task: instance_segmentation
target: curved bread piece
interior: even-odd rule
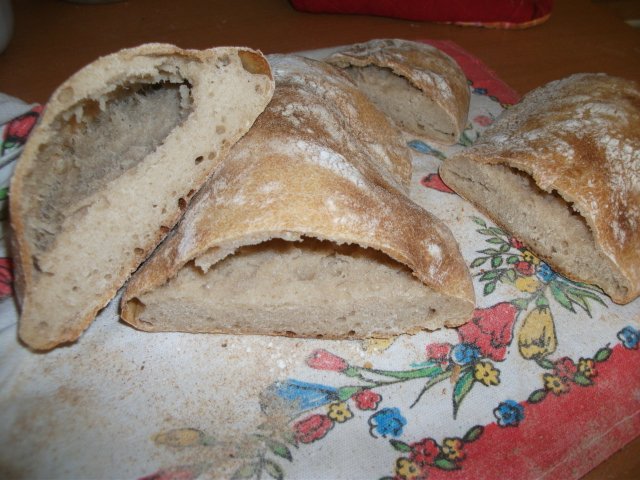
[[[470,99],[470,92],[465,75],[455,60],[438,49],[425,43],[394,39],[379,39],[351,46],[328,57],[325,61],[343,68],[380,109],[387,114],[401,127],[410,132],[444,144],[455,144],[466,125]]]
[[[475,303],[471,280],[450,230],[397,189],[385,166],[403,149],[398,131],[375,116],[367,101],[340,72],[326,64],[302,58],[269,56],[277,86],[271,103],[247,135],[235,147],[197,197],[176,229],[132,278],[122,298],[121,318],[138,328],[150,331],[169,331],[271,334],[339,338],[386,337],[402,333],[459,325],[470,318]],[[367,144],[376,137],[380,143]]]
[[[598,285],[617,303],[626,303],[640,295],[640,90],[637,83],[601,74],[578,74],[549,84],[526,95],[519,104],[506,111],[482,136],[474,146],[447,160],[441,168],[441,175],[446,183],[523,241],[542,258],[569,278]]]
[[[271,98],[274,86],[267,60],[258,52],[243,48],[222,47],[203,51],[183,50],[171,45],[149,44],[103,57],[76,73],[55,91],[39,124],[24,149],[11,184],[10,212],[14,238],[17,292],[21,306],[19,337],[34,349],[48,349],[77,338],[128,277],[174,225],[194,193],[201,187],[221,158],[249,128]]]

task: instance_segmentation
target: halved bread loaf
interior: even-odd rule
[[[443,180],[458,193],[475,204],[489,216],[516,236],[553,267],[570,278],[600,286],[615,302],[626,303],[640,295],[640,89],[636,83],[602,74],[578,74],[549,84],[526,95],[519,104],[506,111],[482,136],[474,146],[445,161],[440,170]]]
[[[370,99],[402,128],[408,131],[443,144],[455,144],[466,125],[470,99],[470,93],[466,77],[455,60],[438,49],[425,43],[396,39],[377,39],[364,43],[356,44],[329,56],[326,61],[343,69]]]
[[[470,318],[475,304],[471,280],[452,234],[442,223],[410,200],[403,192],[410,173],[409,155],[398,131],[341,72],[324,63],[298,57],[274,56],[268,58],[275,73],[276,89],[273,100],[251,130],[235,147],[194,201],[179,226],[130,280],[122,300],[122,318],[136,327],[147,331],[169,331],[273,334],[335,338],[384,337],[426,329],[460,325]]]
[[[40,122],[24,149],[11,184],[10,211],[13,230],[17,293],[21,307],[19,337],[34,349],[48,349],[77,338],[143,260],[174,225],[193,196],[229,149],[250,127],[271,98],[274,86],[269,65],[261,53],[245,48],[222,47],[203,51],[183,50],[171,45],[149,44],[103,57],[79,71],[55,91]]]

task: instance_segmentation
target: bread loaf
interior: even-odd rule
[[[231,146],[247,131],[272,96],[274,86],[268,62],[259,52],[244,48],[221,47],[203,51],[183,50],[171,45],[149,44],[103,57],[76,73],[55,91],[40,122],[24,148],[11,184],[10,213],[13,230],[17,293],[21,307],[19,338],[35,349],[46,349],[77,339],[129,276],[174,225],[189,202]]]
[[[123,294],[121,317],[141,330],[292,335],[306,337],[345,338],[382,337],[464,323],[473,314],[474,298],[472,283],[453,236],[443,224],[403,194],[410,175],[409,155],[398,131],[340,71],[325,63],[292,56],[273,56],[268,58],[274,71],[276,90],[273,100],[247,135],[235,146],[199,194],[176,229],[132,278]]]
[[[640,90],[637,83],[603,74],[577,74],[541,87],[526,95],[519,104],[509,109],[485,132],[474,146],[445,161],[440,170],[443,180],[458,193],[475,204],[489,216],[521,240],[555,269],[572,279],[599,285],[615,302],[626,303],[640,295]]]
[[[454,59],[438,49],[426,43],[395,39],[379,39],[350,46],[329,56],[326,61],[343,69],[371,100],[403,129],[420,136],[444,144],[455,144],[466,125],[470,99],[470,92],[465,75]]]

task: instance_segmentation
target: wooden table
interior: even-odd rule
[[[7,49],[0,56],[0,90],[30,102],[45,102],[55,87],[79,68],[100,56],[122,48],[152,41],[174,43],[182,47],[201,48],[219,45],[244,45],[261,49],[265,53],[298,51],[332,46],[385,37],[450,39],[484,61],[505,81],[521,93],[554,79],[581,71],[600,71],[640,81],[640,32],[626,25],[603,5],[584,0],[558,0],[549,21],[537,27],[524,30],[496,30],[468,27],[459,27],[364,16],[314,15],[296,12],[286,0],[133,0],[101,5],[82,5],[51,0],[14,0],[15,34]],[[588,475],[589,480],[640,478],[640,438]]]

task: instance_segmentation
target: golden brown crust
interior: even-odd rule
[[[470,99],[470,93],[466,77],[457,63],[442,51],[428,44],[400,39],[376,39],[363,43],[355,44],[328,57],[325,61],[343,68],[352,66],[357,67],[373,66],[390,69],[397,75],[406,79],[412,85],[439,106],[451,120],[454,132],[449,143],[455,143],[466,125]]]
[[[457,297],[464,306],[458,316],[450,317],[451,326],[467,321],[474,307],[474,293],[470,278],[453,236],[441,222],[411,201],[403,192],[398,180],[408,176],[404,162],[408,161],[398,131],[381,116],[341,73],[323,63],[297,57],[274,56],[270,58],[277,85],[273,100],[249,132],[235,147],[200,193],[177,228],[132,278],[123,296],[121,317],[140,329],[154,329],[138,321],[136,298],[168,281],[189,261],[196,259],[196,264],[205,269],[244,245],[257,244],[272,238],[296,239],[305,236],[377,249],[409,267],[425,285],[444,296]],[[388,156],[395,158],[389,165]]]
[[[527,94],[519,104],[506,111],[500,119],[485,132],[476,144],[458,155],[481,164],[502,164],[528,173],[540,188],[548,192],[556,191],[585,219],[593,234],[597,246],[628,281],[628,294],[623,296],[607,291],[615,302],[627,303],[640,294],[640,89],[637,83],[603,74],[578,74],[548,84]],[[579,278],[576,272],[566,272],[570,277]],[[500,221],[492,212],[486,212],[491,216]],[[445,178],[447,166],[442,169]]]

